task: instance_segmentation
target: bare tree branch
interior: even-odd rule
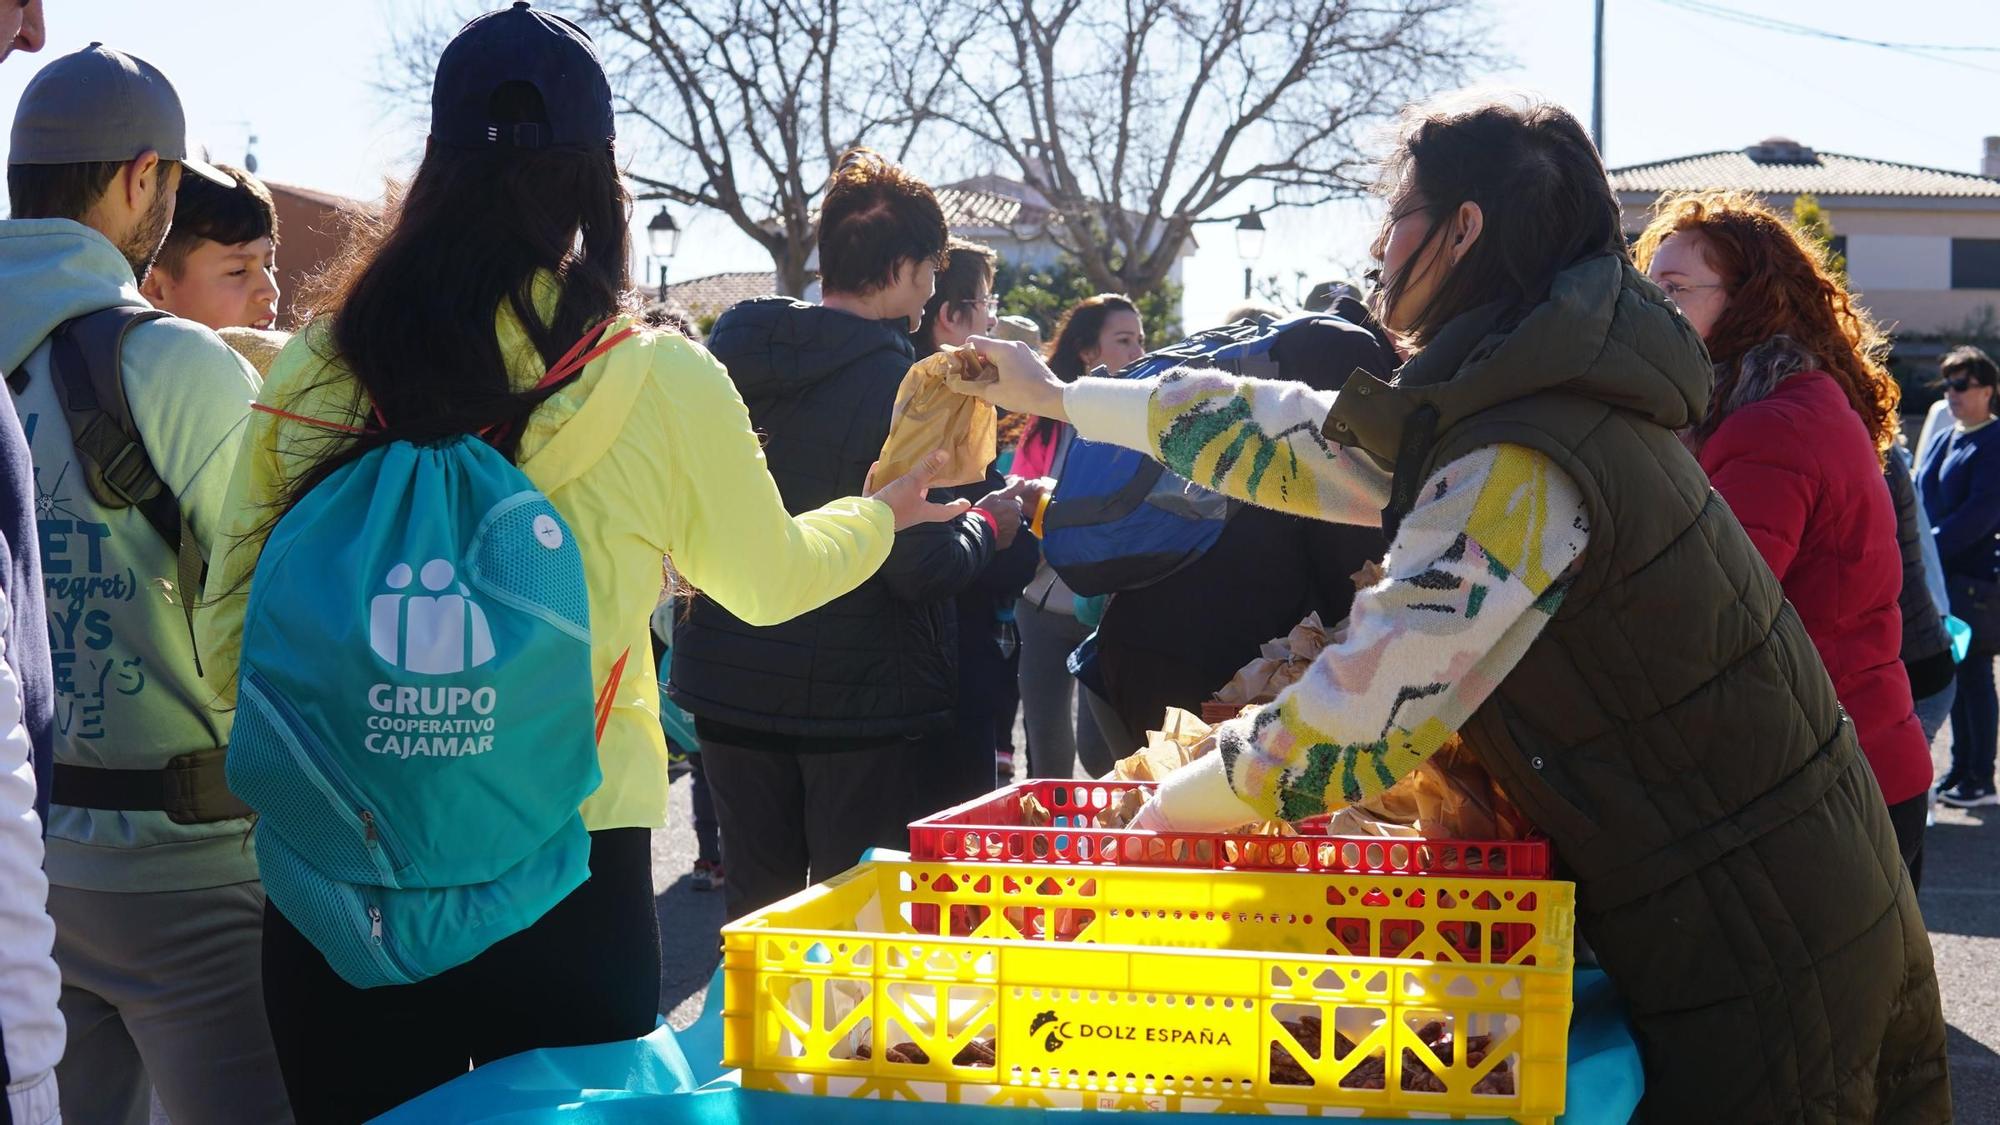
[[[922,32],[897,17],[908,9],[892,0],[552,0],[543,5],[574,20],[594,37],[618,98],[621,154],[631,181],[672,202],[718,211],[772,255],[781,291],[797,295],[809,281],[807,265],[816,243],[816,203],[835,162],[849,148],[865,143],[906,158],[925,129],[939,120],[927,106],[947,78],[941,61],[914,68],[902,63]],[[469,0],[457,12],[423,18],[395,31],[376,86],[405,103],[426,99],[438,52],[463,21],[491,4]],[[879,78],[893,72],[914,79],[906,88],[884,87]]]
[[[1022,180],[1048,199],[1061,224],[1052,233],[1099,287],[1143,294],[1167,280],[1194,225],[1241,205],[1243,192],[1267,188],[1278,205],[1307,205],[1356,195],[1367,189],[1366,134],[1408,103],[1456,81],[1485,58],[1469,15],[1476,0],[1102,0],[1014,0],[996,18],[978,19],[984,0],[930,0],[917,6],[926,25],[969,32],[956,39],[941,31],[925,39],[928,50],[951,46],[944,82],[926,88],[902,87],[909,103],[1015,166]]]

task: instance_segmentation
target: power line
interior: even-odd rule
[[[2000,69],[1978,65],[1961,59],[1939,57],[1940,53],[2000,53],[2000,46],[1953,44],[1927,44],[1890,41],[1845,34],[1730,7],[1704,0],[1656,0],[1663,5],[1757,29],[1842,43],[1888,50],[1942,63],[1990,73],[2000,73]]]

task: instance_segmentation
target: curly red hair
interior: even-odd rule
[[[1884,365],[1889,343],[1868,312],[1855,305],[1844,284],[1828,268],[1825,249],[1759,198],[1736,192],[1712,191],[1665,196],[1654,208],[1653,218],[1634,246],[1634,260],[1643,271],[1666,239],[1679,231],[1698,233],[1706,240],[1704,258],[1720,275],[1729,299],[1706,341],[1718,375],[1708,417],[1694,431],[1697,444],[1719,424],[1734,393],[1746,353],[1780,335],[1789,337],[1838,382],[1884,458],[1898,437],[1900,388]]]

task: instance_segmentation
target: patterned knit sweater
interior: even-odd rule
[[[1527,650],[1557,608],[1588,538],[1586,510],[1576,483],[1543,454],[1521,446],[1496,444],[1443,465],[1429,478],[1391,544],[1382,581],[1356,597],[1346,635],[1324,650],[1301,680],[1253,718],[1223,724],[1218,751],[1187,767],[1190,775],[1162,788],[1155,824],[1199,831],[1274,816],[1293,820],[1370,798],[1419,765],[1473,714]],[[1374,525],[1388,499],[1389,476],[1369,455],[1325,440],[1321,428],[1337,396],[1298,384],[1244,379],[1205,370],[1181,369],[1151,381],[1080,380],[1066,389],[1066,409],[1080,436],[1147,452],[1192,481],[1253,503],[1320,519]]]

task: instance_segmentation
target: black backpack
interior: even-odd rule
[[[170,316],[163,310],[122,304],[76,317],[59,324],[50,334],[50,370],[77,457],[92,497],[106,509],[136,508],[175,553],[177,593],[186,615],[192,645],[194,603],[201,591],[207,567],[175,496],[158,474],[133,423],[122,380],[122,346],[127,334],[137,325]],[[26,391],[29,376],[24,363],[6,378],[16,396]]]

